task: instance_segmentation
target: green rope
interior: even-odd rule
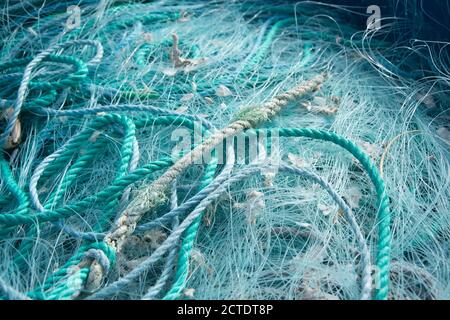
[[[377,290],[375,298],[381,300],[386,300],[388,296],[389,284],[390,250],[390,240],[391,238],[389,200],[386,194],[385,189],[384,182],[380,175],[378,170],[367,155],[358,147],[352,142],[334,133],[320,130],[310,129],[280,128],[282,129],[251,129],[246,131],[246,134],[254,135],[268,130],[273,134],[277,134],[281,137],[306,137],[331,142],[340,146],[350,152],[361,164],[366,171],[375,187],[379,204],[378,217],[379,238],[378,241],[377,266],[379,269],[379,287]],[[200,217],[186,230],[180,252],[178,263],[177,272],[175,276],[175,281],[170,290],[163,299],[177,299],[185,287],[189,266],[189,255],[193,247],[195,240],[201,221],[201,214]]]
[[[376,294],[375,299],[384,300],[388,299],[389,285],[390,255],[391,245],[391,231],[390,227],[391,221],[391,215],[389,207],[389,199],[386,193],[384,182],[377,168],[366,154],[357,146],[352,142],[332,132],[305,128],[300,129],[290,128],[282,128],[276,130],[280,137],[303,137],[327,141],[336,144],[350,152],[362,165],[372,182],[376,191],[378,203],[378,213],[377,217],[378,223],[378,241],[377,264],[379,275],[379,288],[376,289]],[[267,129],[258,129],[256,130],[248,130],[247,133],[258,134],[256,133],[264,131]],[[273,133],[273,129],[268,129]]]
[[[129,151],[126,156],[122,156],[121,165],[118,171],[117,178],[113,181],[112,185],[96,195],[87,198],[77,203],[57,209],[58,212],[51,212],[52,220],[66,213],[74,212],[78,212],[86,207],[93,199],[106,201],[107,204],[104,211],[107,213],[113,213],[116,205],[118,196],[123,192],[124,188],[156,170],[167,167],[173,162],[169,159],[163,159],[159,161],[151,163],[132,172],[127,174],[126,173],[131,152],[132,139],[134,138],[134,129],[131,129],[123,144],[128,146]],[[89,274],[89,268],[81,268],[74,274],[70,275],[70,282],[78,284],[80,287],[68,286],[67,282],[69,269],[80,262],[83,255],[90,247],[82,247],[63,267],[55,272],[51,279],[47,281],[45,286],[34,290],[30,295],[36,298],[45,299],[70,299],[81,289]],[[84,132],[76,137],[68,147],[68,154],[72,154],[81,145],[84,140],[92,134],[93,130],[101,125],[108,123],[108,119],[113,120],[123,119],[129,127],[134,128],[134,124],[127,118],[114,115],[107,115],[104,117],[95,119],[97,123],[92,125]],[[194,128],[195,123],[190,120],[183,117],[168,116],[154,118],[150,117],[137,120],[138,127],[144,127],[150,120],[155,125],[178,125],[183,124],[190,128]],[[212,161],[205,172],[204,179],[211,181],[217,166],[217,161]],[[59,159],[67,160],[69,156],[65,155],[64,157],[58,157],[58,164],[64,163]],[[35,291],[43,291],[48,291],[46,295],[37,295]],[[58,168],[53,167],[48,172],[58,172]],[[102,223],[99,223],[97,230],[102,230]],[[84,164],[89,159],[83,159]],[[102,242],[102,244],[113,250]]]

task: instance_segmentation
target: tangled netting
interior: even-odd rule
[[[411,40],[409,20],[385,17],[366,26],[366,8],[336,6],[312,2],[287,3],[250,1],[30,1],[17,3],[4,2],[1,16],[0,113],[0,299],[450,299],[449,271],[450,227],[449,108],[450,58],[447,42]],[[364,24],[353,23],[355,15],[364,17]]]

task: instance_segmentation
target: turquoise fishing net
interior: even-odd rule
[[[448,97],[450,75],[448,43],[420,38],[404,30],[416,30],[411,21],[383,14],[380,28],[367,28],[367,8],[304,2],[292,3],[253,1],[29,1],[18,4],[7,3],[2,6],[0,69],[0,139],[2,146],[0,169],[0,297],[8,299],[361,299],[365,289],[373,299],[449,299],[449,235],[450,207]],[[243,115],[259,126],[235,137],[233,150],[224,144],[202,162],[192,164],[175,178],[158,204],[148,208],[120,249],[112,247],[106,239],[132,202],[151,196],[142,192],[168,170],[187,152]],[[260,106],[321,74],[325,78],[318,89],[290,102],[269,120],[257,113]],[[185,223],[198,212],[192,223]],[[179,149],[182,142],[188,150]]]

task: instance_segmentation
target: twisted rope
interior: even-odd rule
[[[156,250],[143,262],[129,273],[120,279],[95,293],[88,299],[104,299],[120,292],[120,290],[133,282],[144,272],[156,262],[171,248],[177,243],[186,229],[201,215],[205,208],[218,198],[232,184],[242,180],[253,174],[269,169],[274,169],[271,165],[261,167],[249,167],[231,176],[229,173],[218,176],[211,184],[194,196],[199,202],[197,206]],[[346,210],[351,216],[351,211],[342,199],[335,193],[330,185],[320,177],[313,173],[299,168],[281,165],[278,169],[302,176],[312,180],[324,188],[343,210]],[[371,269],[369,263],[369,267],[363,266],[364,274],[364,281],[368,283],[372,282],[370,273],[366,271]],[[370,255],[363,258],[363,264],[370,260]],[[363,291],[367,288],[368,284],[363,284]],[[164,299],[171,299],[171,295],[166,295]],[[176,210],[180,208],[189,207],[182,204]],[[367,297],[367,292],[364,291],[362,297]],[[179,292],[173,294],[178,296]]]
[[[148,289],[146,294],[142,298],[142,300],[151,300],[156,298],[167,283],[172,273],[173,268],[176,260],[177,250],[177,246],[174,246],[169,253],[165,264],[160,276],[154,285]],[[171,194],[170,205],[171,210],[172,210],[178,207],[177,186],[176,179],[172,184],[171,190],[172,190]],[[179,224],[179,218],[177,214],[173,218],[172,227],[173,231]]]
[[[29,62],[24,71],[21,83],[17,95],[16,102],[14,106],[13,111],[9,117],[5,130],[0,136],[0,148],[3,148],[15,126],[17,121],[26,97],[26,92],[31,79],[32,71],[47,57],[58,50],[66,48],[75,45],[94,45],[97,49],[97,54],[93,59],[92,63],[100,61],[103,54],[103,50],[100,43],[98,41],[86,40],[73,40],[65,43],[53,46],[38,54]],[[84,78],[88,72],[83,68],[80,75],[79,73],[79,77]],[[58,57],[64,62],[66,62],[71,59]],[[65,85],[64,79],[60,84]]]
[[[305,95],[310,92],[317,90],[324,80],[324,76],[320,75],[306,82],[306,83],[296,87],[264,104],[261,108],[250,108],[246,109],[238,115],[238,119],[225,128],[215,133],[200,145],[194,148],[192,151],[185,155],[159,178],[150,185],[141,189],[134,199],[122,213],[114,227],[106,237],[104,241],[119,251],[124,242],[129,235],[133,233],[138,222],[144,213],[154,208],[165,201],[165,193],[166,189],[174,179],[180,175],[183,171],[203,155],[209,153],[217,145],[226,138],[233,136],[246,129],[248,129],[269,119],[277,113],[291,101]]]
[[[12,300],[30,300],[30,298],[15,289],[9,285],[0,277],[0,301],[1,299]]]
[[[378,227],[377,265],[379,274],[379,287],[376,291],[376,299],[382,300],[386,300],[388,296],[389,286],[390,255],[391,243],[391,231],[390,227],[391,219],[391,215],[389,207],[389,199],[386,193],[384,182],[377,168],[366,154],[352,142],[332,132],[304,128],[300,129],[292,128],[284,128],[275,130],[280,137],[303,137],[328,141],[340,146],[350,152],[361,164],[367,173],[376,190],[378,205],[377,223]],[[263,129],[256,129],[254,134],[265,130]]]

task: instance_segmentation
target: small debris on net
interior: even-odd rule
[[[204,98],[207,104],[211,105],[214,104],[214,100],[210,97],[209,98],[208,96]]]
[[[193,99],[195,95],[193,93],[189,93],[184,95],[183,95],[180,100],[180,101],[184,102],[189,101]]]
[[[348,205],[353,209],[359,208],[359,203],[362,196],[361,190],[355,186],[348,188],[346,195],[346,198],[348,202]]]
[[[216,95],[220,97],[224,97],[231,96],[232,94],[231,90],[227,87],[224,85],[219,85],[217,89],[216,90]]]

